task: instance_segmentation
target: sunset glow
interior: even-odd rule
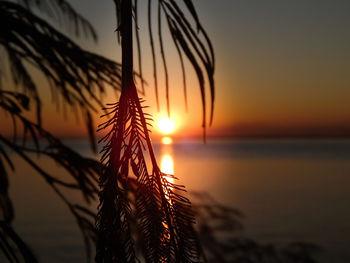
[[[175,127],[175,125],[174,121],[166,117],[165,117],[161,119],[160,119],[158,123],[158,127],[163,134],[169,134],[173,132]]]

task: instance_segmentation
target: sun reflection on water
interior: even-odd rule
[[[162,144],[167,145],[172,144],[173,141],[172,140],[170,137],[163,137],[161,140]]]
[[[162,172],[166,174],[174,175],[174,164],[172,148],[171,142],[172,144],[172,139],[169,137],[164,137],[162,138],[161,155],[161,163],[160,167]],[[174,183],[174,179],[166,176],[166,180],[171,183]]]
[[[163,154],[161,160],[161,171],[164,173],[174,175],[174,165],[172,156],[168,154]]]

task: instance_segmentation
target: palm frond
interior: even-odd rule
[[[117,179],[121,179],[116,176],[114,167],[107,167],[104,173],[100,180],[100,185],[103,190],[99,193],[100,200],[99,211],[96,218],[97,234],[96,253],[95,262],[116,262],[121,263],[136,262],[136,257],[134,252],[134,248],[129,224],[129,220],[131,211],[127,195],[127,191],[120,185]]]
[[[65,0],[17,0],[17,2],[23,6],[28,10],[32,11],[32,9],[39,9],[40,12],[45,14],[59,24],[65,24],[67,29],[73,28],[76,36],[80,36],[82,32],[86,37],[91,36],[97,42],[97,35],[95,30],[89,21],[81,15],[72,7],[70,3]]]
[[[157,27],[158,41],[163,68],[165,81],[165,94],[167,105],[167,111],[170,116],[170,89],[167,62],[163,41],[163,30],[162,28],[163,14],[167,23],[169,32],[172,37],[176,49],[178,53],[181,65],[183,78],[183,84],[185,107],[187,110],[187,100],[186,73],[184,66],[184,54],[188,61],[192,66],[198,79],[202,105],[202,125],[204,132],[204,140],[205,138],[207,124],[211,125],[213,121],[215,94],[214,72],[215,70],[215,57],[213,47],[207,33],[201,23],[198,15],[194,7],[192,0],[184,0],[180,1],[170,0],[156,0],[157,14],[155,18]],[[147,6],[148,27],[148,31],[152,56],[154,82],[157,107],[159,112],[158,84],[157,63],[156,64],[157,55],[155,48],[154,33],[152,29],[153,21],[152,16],[152,0],[148,0]],[[205,78],[208,82],[210,98],[210,108],[209,121],[207,120],[206,111],[207,111],[206,94],[206,83]],[[121,0],[115,0],[117,11],[117,15],[118,25],[120,25],[121,5]],[[134,15],[137,21],[138,14],[137,9],[138,2],[134,0]],[[182,8],[186,9],[188,18]],[[136,36],[138,42],[138,32],[136,29]],[[143,63],[139,57],[139,64]]]
[[[59,104],[59,99],[61,96],[63,102],[67,104],[74,109],[78,108],[86,115],[86,125],[88,128],[92,146],[94,146],[93,129],[94,131],[91,115],[91,111],[96,111],[94,104],[103,105],[97,94],[104,94],[107,85],[112,88],[119,91],[121,83],[121,65],[98,55],[83,50],[77,45],[46,22],[36,16],[26,9],[14,3],[6,1],[0,1],[0,20],[1,24],[9,26],[3,27],[0,32],[0,44],[6,52],[14,82],[23,89],[23,91],[36,101],[36,110],[38,123],[40,126],[41,114],[41,99],[37,87],[30,72],[30,66],[36,67],[40,72],[44,74],[52,88],[52,95],[55,103]]]
[[[158,113],[160,110],[159,103],[158,86],[157,67],[156,60],[156,56],[154,44],[152,26],[152,12],[151,14],[152,6],[152,0],[148,0],[148,14],[147,12],[148,20],[148,30],[150,42],[150,45],[152,53],[153,71],[154,84],[155,88],[155,94],[157,107]]]
[[[34,263],[38,262],[35,256],[30,249],[23,241],[13,229],[9,224],[1,220],[0,221],[0,249],[4,252],[6,259],[10,262],[30,262]],[[19,259],[18,255],[18,251],[21,256]]]
[[[125,96],[121,95],[122,106],[116,103],[109,114],[114,114],[113,118],[100,125],[101,129],[111,127],[111,130],[101,140],[106,143],[102,150],[102,156],[101,161],[105,166],[104,171],[100,177],[100,184],[101,190],[99,194],[100,202],[98,209],[99,210],[96,220],[97,233],[96,262],[136,262],[136,258],[130,232],[129,221],[131,210],[127,194],[127,189],[123,188],[127,185],[125,182],[128,178],[128,162],[122,154],[122,152],[127,153],[125,142],[124,128],[130,117],[124,104],[126,101],[122,100]]]
[[[126,215],[117,211],[130,211],[131,205],[124,204],[131,202],[126,195],[121,193],[117,182],[127,181],[131,176],[129,172],[129,166],[136,177],[138,185],[136,196],[135,212],[141,237],[142,250],[146,262],[196,262],[199,258],[199,244],[193,227],[194,219],[189,200],[182,196],[184,190],[183,187],[169,182],[166,178],[170,176],[161,172],[155,158],[149,136],[149,123],[151,119],[143,113],[143,107],[134,87],[128,91],[122,93],[119,103],[112,105],[111,110],[113,117],[100,125],[100,129],[110,128],[109,132],[100,141],[106,143],[102,151],[102,158],[107,170],[113,172],[102,178],[99,215],[97,219],[97,226],[100,231],[99,235],[102,240],[110,234],[111,229],[117,227],[110,222],[118,222],[128,218],[130,212]],[[131,244],[135,242],[131,239],[127,240],[121,240],[126,235],[113,235],[110,239],[118,239],[118,243],[104,243],[104,251],[118,251],[116,244]],[[128,253],[128,256],[120,255],[120,260],[132,259],[134,263],[135,257]],[[147,168],[146,154],[150,155],[151,169]],[[130,231],[129,227],[121,229],[126,232]],[[104,261],[112,257],[105,255]],[[114,191],[113,195],[107,194]],[[130,233],[127,237],[131,237]]]
[[[8,174],[5,165],[6,162],[13,171],[14,167],[13,164],[9,157],[4,148],[0,145],[0,204],[1,218],[4,222],[5,223],[11,223],[14,217],[14,211],[12,203],[9,196],[9,187]]]
[[[11,151],[22,159],[44,179],[53,190],[67,206],[69,210],[75,218],[82,232],[87,250],[87,256],[90,257],[92,244],[95,242],[95,233],[94,222],[95,214],[82,206],[75,204],[63,193],[62,189],[69,189],[81,192],[86,202],[89,203],[97,198],[97,176],[101,169],[99,162],[82,156],[68,147],[48,132],[41,126],[29,120],[25,117],[26,113],[30,108],[30,98],[22,93],[9,91],[0,90],[0,111],[13,117],[13,124],[22,135],[22,140],[15,139],[11,140],[0,135],[0,206],[1,222],[3,222],[0,239],[2,240],[1,248],[5,254],[10,256],[12,260],[16,261],[18,250],[30,263],[34,256],[20,238],[14,231],[11,226],[14,217],[14,213],[8,191],[8,175],[4,163],[5,160],[10,168],[15,169],[7,152]],[[66,171],[67,175],[65,178],[60,178],[43,169],[32,156],[34,153],[40,156],[45,156],[56,163]],[[34,142],[31,144],[26,142],[30,139]],[[14,249],[12,242],[19,249]],[[7,241],[10,237],[11,242]]]

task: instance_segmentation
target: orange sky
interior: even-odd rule
[[[241,1],[221,0],[220,4],[209,0],[196,1],[199,15],[213,42],[216,55],[216,94],[214,123],[207,133],[211,136],[306,135],[339,135],[350,134],[350,76],[348,72],[350,65],[350,36],[348,32],[350,25],[350,5],[348,1],[337,1],[337,5],[327,1],[312,0],[308,1]],[[185,113],[180,64],[171,40],[167,34],[164,38],[167,58],[169,64],[171,97],[171,114],[175,118],[177,126],[174,135],[181,137],[201,136],[201,107],[198,83],[191,67],[187,63],[189,102],[189,112]],[[95,1],[89,0],[82,6],[81,1],[75,0],[69,2],[95,26],[100,39],[96,46],[91,40],[76,39],[82,46],[110,58],[120,61],[120,48],[116,41],[113,1],[102,1],[97,6]],[[150,111],[157,119],[159,114],[165,115],[164,79],[160,61],[158,61],[161,110],[161,114],[156,112],[147,27],[143,22],[145,18],[142,14],[139,26],[141,37],[148,43],[142,46],[144,57],[143,69],[148,85],[146,89],[146,104],[151,106]],[[48,98],[44,103],[44,125],[59,135],[76,137],[87,135],[83,123],[77,124],[73,116],[68,117],[69,122],[65,124],[62,112],[57,114],[55,107]],[[49,98],[48,86],[43,83],[42,88],[44,96]],[[115,102],[115,97],[110,92],[106,98],[105,102]],[[96,124],[100,122],[98,113],[95,117]],[[6,128],[2,125],[1,130]]]

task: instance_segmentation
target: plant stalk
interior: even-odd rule
[[[134,88],[133,81],[133,43],[132,20],[132,0],[121,0],[121,23],[120,27],[122,50],[122,94]]]

